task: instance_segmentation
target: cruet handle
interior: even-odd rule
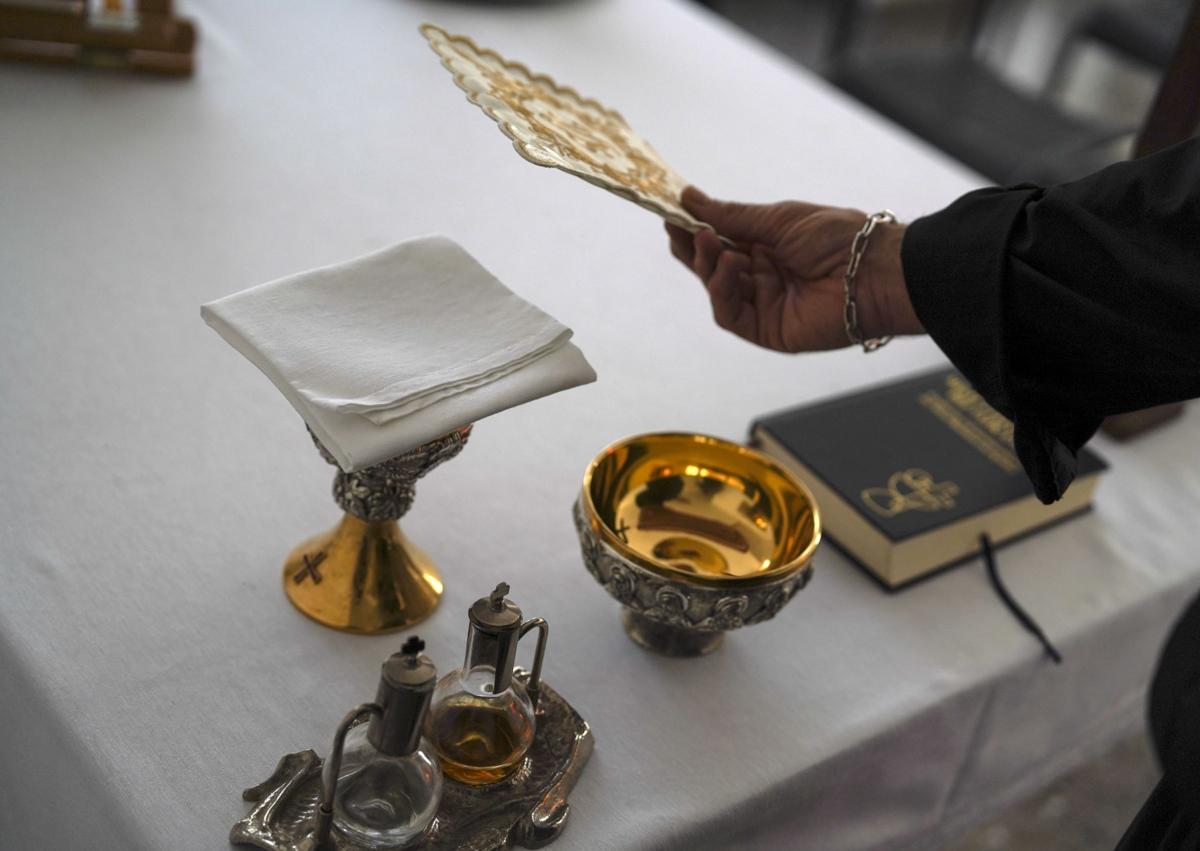
[[[329,755],[325,762],[322,773],[320,802],[315,815],[314,840],[314,851],[333,851],[334,846],[331,840],[331,834],[334,800],[342,759],[345,737],[357,721],[365,715],[382,715],[383,709],[376,703],[364,703],[347,714],[337,728]]]
[[[526,689],[536,713],[540,691],[541,670],[548,636],[548,623],[541,617],[528,620],[521,624],[518,640],[524,637],[526,633],[535,628],[539,630],[539,634],[535,650],[533,667],[527,684]]]

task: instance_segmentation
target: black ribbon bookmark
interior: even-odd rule
[[[997,569],[992,542],[989,536],[985,534],[980,536],[981,551],[992,586],[1001,600],[1021,625],[1041,643],[1046,654],[1057,664],[1061,664],[1062,656],[1037,623],[1012,596],[1001,580]]]

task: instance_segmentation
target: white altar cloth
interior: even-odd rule
[[[930,341],[900,341],[870,358],[852,350],[795,358],[758,350],[714,328],[702,288],[670,258],[662,229],[650,214],[568,176],[528,165],[450,82],[415,29],[425,19],[470,36],[613,105],[683,174],[716,196],[765,200],[790,196],[917,216],[942,206],[980,181],[767,49],[683,0],[598,0],[517,6],[381,0],[181,3],[200,22],[199,71],[191,82],[0,65],[0,629],[0,847],[18,849],[225,849],[229,826],[246,812],[239,790],[265,778],[285,751],[324,750],[342,713],[373,694],[379,665],[403,638],[346,636],[317,626],[290,608],[279,588],[283,556],[297,541],[336,522],[326,466],[288,404],[196,318],[198,304],[255,283],[364,253],[417,233],[443,232],[463,240],[484,265],[573,328],[600,381],[483,421],[463,454],[422,481],[405,530],[440,563],[448,588],[438,612],[416,630],[441,668],[460,664],[467,605],[503,578],[527,613],[551,622],[545,677],[593,724],[597,749],[572,796],[571,823],[555,849],[811,849],[825,851],[937,847],[937,839],[1048,779],[1141,723],[1144,686],[1165,631],[1200,582],[1199,414],[1125,447],[1097,441],[1112,464],[1092,514],[1000,551],[1001,572],[1066,656],[1056,668],[996,601],[978,564],[890,597],[827,546],[817,554],[815,579],[775,621],[730,635],[720,652],[692,661],[646,655],[619,630],[617,607],[583,570],[568,511],[587,461],[614,438],[643,430],[692,429],[738,439],[754,415],[939,363]]]

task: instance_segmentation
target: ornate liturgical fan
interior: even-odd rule
[[[435,25],[425,24],[420,29],[468,99],[495,121],[522,157],[534,164],[564,170],[654,212],[667,221],[695,232],[706,227],[683,209],[679,198],[687,182],[672,170],[649,144],[632,130],[619,113],[574,91],[476,44],[468,37],[450,34]]]

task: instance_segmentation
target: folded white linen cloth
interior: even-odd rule
[[[201,306],[204,320],[271,379],[347,473],[387,459],[459,427],[528,401],[595,380],[595,373],[570,339],[572,331],[504,286],[458,244],[442,235],[409,240],[360,258],[266,283]]]

